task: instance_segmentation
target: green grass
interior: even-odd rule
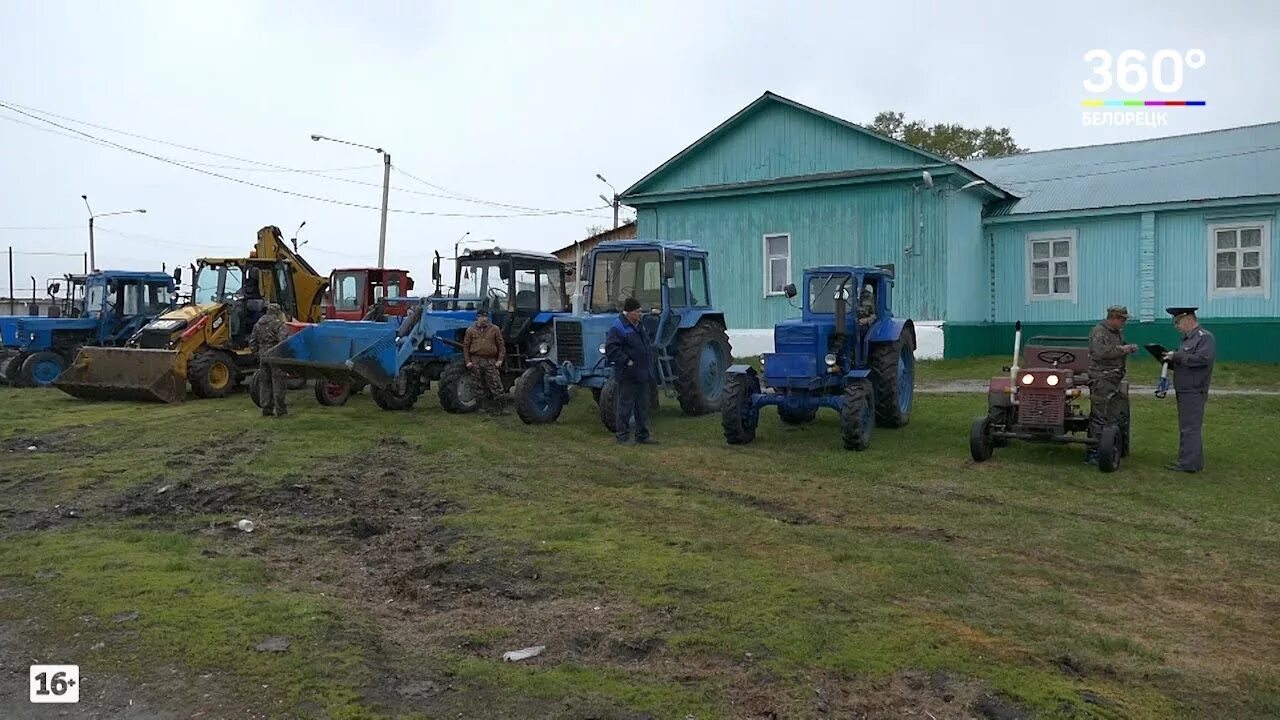
[[[599,426],[590,397],[581,393],[555,425],[527,428],[516,418],[448,417],[429,396],[410,414],[383,413],[362,395],[343,408],[320,409],[306,392],[294,393],[291,420],[261,420],[245,398],[162,406],[81,403],[53,392],[0,390],[0,437],[54,432],[68,424],[97,454],[58,463],[76,447],[5,455],[0,487],[6,508],[69,501],[88,488],[174,481],[168,459],[206,443],[252,444],[224,461],[227,475],[273,479],[367,450],[385,435],[407,440],[404,487],[437,493],[464,508],[444,518],[465,537],[457,555],[488,544],[525,550],[559,598],[630,606],[635,627],[664,641],[660,659],[634,666],[561,660],[551,648],[538,665],[503,665],[494,654],[421,647],[435,669],[492,694],[497,705],[515,708],[521,697],[630,708],[664,717],[738,716],[732,698],[763,686],[788,717],[814,717],[814,677],[853,683],[909,670],[942,670],[968,678],[1044,717],[1272,717],[1280,703],[1280,639],[1274,628],[1280,584],[1280,491],[1271,448],[1257,439],[1280,436],[1280,398],[1214,397],[1206,419],[1207,472],[1189,477],[1160,470],[1176,453],[1175,403],[1144,397],[1134,399],[1134,453],[1118,474],[1104,475],[1082,464],[1080,449],[1016,444],[980,466],[967,459],[968,421],[985,410],[981,395],[920,396],[909,428],[876,432],[869,452],[842,451],[833,413],[797,430],[765,410],[755,444],[727,447],[715,418],[682,418],[668,401],[655,422],[661,446],[618,449]],[[104,613],[130,605],[155,621],[168,653],[194,667],[219,667],[265,624],[282,623],[307,639],[304,615],[389,636],[392,630],[354,612],[335,619],[332,600],[278,576],[256,559],[200,557],[192,540],[102,521],[77,532],[55,531],[0,540],[6,581],[30,577],[36,567],[59,566],[66,614]],[[283,666],[272,656],[258,670],[305,688],[332,687],[328,694],[308,696],[336,717],[366,708],[353,689],[368,681],[370,660],[360,643],[337,644],[325,661]],[[921,380],[981,378],[1002,360],[921,364]],[[520,647],[506,617],[497,617],[467,637],[491,650]],[[195,582],[189,608],[168,607],[164,591]],[[102,583],[80,589],[109,556],[123,563]],[[236,634],[221,634],[209,619],[241,617]],[[1090,704],[1081,692],[1100,694],[1110,705]],[[183,625],[168,620],[195,611],[195,621]]]

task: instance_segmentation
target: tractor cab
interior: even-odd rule
[[[492,322],[501,328],[507,341],[522,338],[534,324],[544,322],[548,319],[544,314],[564,312],[569,305],[565,289],[564,264],[555,256],[545,253],[497,248],[470,249],[457,259],[453,295],[444,305],[455,310],[474,311],[481,308],[488,311]]]
[[[194,279],[192,300],[196,307],[223,304],[227,310],[212,320],[218,325],[225,319],[230,325],[230,333],[233,346],[242,347],[246,345],[253,327],[265,312],[268,303],[277,302],[287,317],[301,319],[293,284],[294,272],[286,259],[244,258],[205,258],[199,260]]]
[[[363,320],[374,306],[384,299],[406,297],[414,287],[414,282],[407,270],[376,268],[334,269],[330,277],[329,291],[325,299],[324,319]],[[386,303],[386,314],[403,314],[405,305],[398,303]]]
[[[641,322],[656,346],[668,346],[679,329],[685,325],[685,319],[709,312],[712,306],[705,250],[689,243],[667,242],[619,241],[600,245],[591,253],[589,268],[589,312],[594,315],[603,315],[609,318],[606,328],[621,311],[623,303],[633,297],[640,303],[642,314]]]

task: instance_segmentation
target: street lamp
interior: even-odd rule
[[[619,225],[619,196],[615,187],[605,179],[602,174],[597,173],[595,177],[608,186],[609,186],[612,192],[612,200],[606,197],[602,194],[599,196],[603,201],[612,206],[613,212],[613,228],[617,229]]]
[[[315,134],[310,136],[313,141],[324,140],[353,146],[375,151],[383,156],[384,166],[384,172],[378,258],[378,265],[380,269],[385,267],[385,247],[391,163],[391,157],[389,153],[380,148]]]
[[[148,211],[142,208],[131,210],[115,211],[106,213],[94,214],[90,206],[86,195],[82,195],[82,199],[85,204],[89,214],[89,246],[88,261],[89,269],[96,270],[94,227],[94,222],[96,218],[118,215],[129,214],[144,214]]]

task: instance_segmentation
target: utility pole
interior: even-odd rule
[[[9,316],[15,315],[14,285],[13,274],[13,251],[12,246],[8,246],[8,267],[9,295]]]
[[[382,148],[366,145],[316,134],[311,134],[311,139],[316,142],[323,140],[349,145],[375,151],[383,156],[384,171],[378,255],[378,268],[383,269],[385,265],[385,252],[386,232],[389,197],[389,189],[391,165],[391,155]]]
[[[136,213],[143,214],[147,213],[146,209],[125,210],[99,214],[94,214],[87,199],[87,195],[82,194],[82,198],[89,213],[89,250],[87,260],[86,275],[90,268],[96,269],[96,265],[94,235],[94,222],[97,217],[103,217],[115,215],[130,214]]]
[[[603,201],[612,206],[613,214],[613,228],[616,229],[619,227],[619,215],[620,203],[619,196],[615,188],[599,173],[595,174],[599,180],[609,186],[612,192],[612,200],[602,194],[599,196]]]
[[[95,217],[91,214],[89,218],[89,249],[88,256],[90,265],[96,268],[95,253],[94,222]]]

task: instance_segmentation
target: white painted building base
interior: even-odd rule
[[[774,351],[773,340],[773,328],[766,329],[729,329],[728,333],[734,356],[741,358],[753,357]],[[941,321],[920,321],[914,323],[916,333],[917,347],[915,355],[916,359],[943,359],[944,337]]]

